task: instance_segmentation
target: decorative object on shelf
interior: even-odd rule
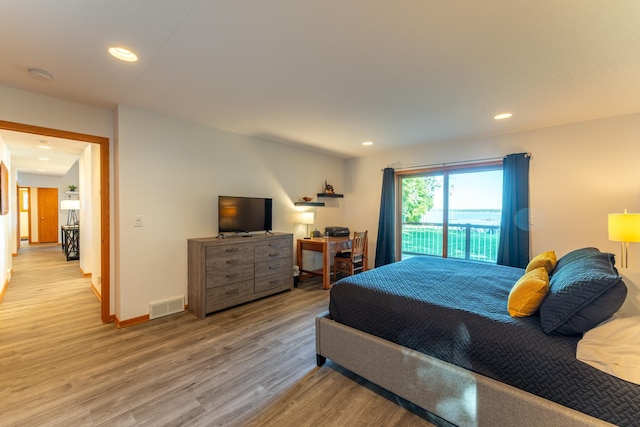
[[[316,228],[312,233],[311,237],[321,237],[323,236],[322,232],[321,232]]]
[[[305,224],[307,225],[307,230],[305,239],[309,239],[310,238],[309,229],[308,225],[312,224],[314,224],[314,216],[315,218],[314,212],[302,212],[301,214],[300,223]]]
[[[608,214],[608,240],[621,242],[621,268],[628,268],[628,247],[630,242],[640,242],[640,214],[630,213],[625,209],[624,213],[620,214]]]
[[[324,192],[328,194],[333,194],[335,193],[334,188],[330,183],[329,185],[325,179]]]
[[[305,196],[302,197],[302,198],[305,202],[309,202],[313,200],[313,197]]]
[[[77,186],[73,185],[69,185],[68,188],[70,192],[74,192],[77,191]]]

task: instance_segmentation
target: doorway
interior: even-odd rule
[[[26,187],[18,187],[18,227],[19,232],[17,236],[18,244],[18,249],[20,246],[20,241],[27,240],[30,244],[31,240],[31,227],[30,204],[30,188]]]
[[[101,320],[106,323],[111,322],[110,305],[110,228],[109,179],[109,139],[104,137],[30,125],[0,120],[0,129],[75,140],[99,145],[100,161],[100,234],[101,280],[100,284]],[[20,234],[20,229],[15,231]]]

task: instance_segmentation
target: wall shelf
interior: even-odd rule
[[[301,201],[299,202],[294,202],[295,206],[323,206],[325,205],[324,202],[307,202]]]
[[[327,193],[317,193],[317,197],[330,198],[343,198],[344,196],[343,194]]]

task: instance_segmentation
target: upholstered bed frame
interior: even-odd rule
[[[316,318],[316,349],[318,366],[323,365],[327,358],[378,385],[455,425],[466,426],[525,425],[566,427],[575,426],[611,426],[611,424],[494,380],[421,353],[333,321],[327,316]]]

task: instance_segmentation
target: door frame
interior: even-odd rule
[[[101,223],[101,319],[104,323],[108,323],[112,321],[110,310],[110,205],[109,178],[109,138],[98,136],[49,128],[18,123],[0,120],[0,129],[60,138],[75,140],[99,145],[100,149],[100,199]]]

